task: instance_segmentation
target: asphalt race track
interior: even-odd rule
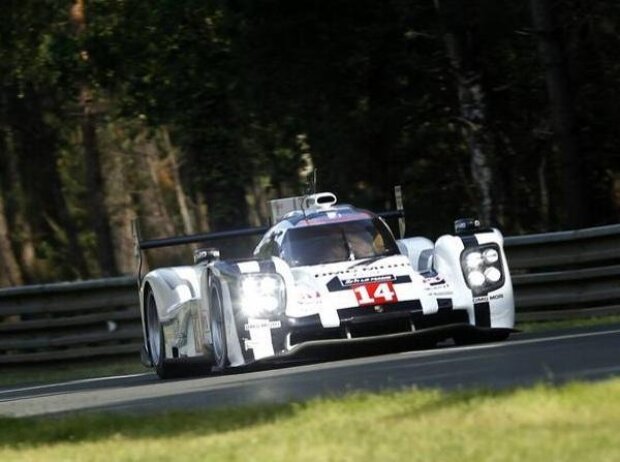
[[[286,402],[321,396],[337,395],[355,390],[371,391],[417,387],[438,387],[446,389],[478,387],[489,388],[506,388],[542,382],[561,383],[573,380],[597,380],[620,376],[620,324],[595,327],[556,331],[539,334],[517,334],[504,342],[464,347],[444,346],[430,350],[392,352],[387,354],[332,360],[325,362],[302,362],[270,370],[266,369],[164,381],[159,380],[153,373],[83,380],[50,385],[0,389],[0,416],[52,415],[80,411],[132,412],[139,413],[166,410],[207,408],[245,404]]]

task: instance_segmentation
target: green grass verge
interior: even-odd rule
[[[357,394],[338,399],[322,399],[303,403],[223,410],[138,416],[100,414],[54,418],[0,419],[0,457],[2,461],[201,461],[436,461],[576,461],[581,460],[620,461],[620,379],[591,384],[571,384],[557,388],[546,385],[506,392],[489,391],[449,392],[419,390],[377,394]]]

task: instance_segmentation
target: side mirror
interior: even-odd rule
[[[220,259],[220,253],[219,249],[213,248],[201,248],[203,249],[198,249],[194,251],[194,264],[198,264],[204,262],[209,263]]]
[[[469,218],[456,219],[454,223],[455,234],[459,235],[466,234],[471,234],[480,229],[481,225],[479,219]]]

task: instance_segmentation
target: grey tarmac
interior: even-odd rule
[[[215,407],[300,401],[317,397],[336,396],[355,391],[375,391],[417,388],[466,389],[474,388],[501,389],[530,385],[541,382],[558,384],[576,380],[598,380],[620,376],[620,324],[532,334],[514,334],[508,341],[462,347],[444,345],[434,349],[396,352],[318,362],[299,361],[290,365],[269,369],[264,367],[218,375],[210,375],[163,381],[151,373],[81,380],[47,385],[0,389],[0,415],[17,417],[49,415],[54,416],[92,411],[143,413],[166,411],[206,409]]]

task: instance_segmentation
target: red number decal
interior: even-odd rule
[[[369,283],[358,285],[353,287],[353,290],[356,296],[359,306],[379,304],[394,303],[398,301],[397,295],[394,290],[392,282],[385,282]]]

